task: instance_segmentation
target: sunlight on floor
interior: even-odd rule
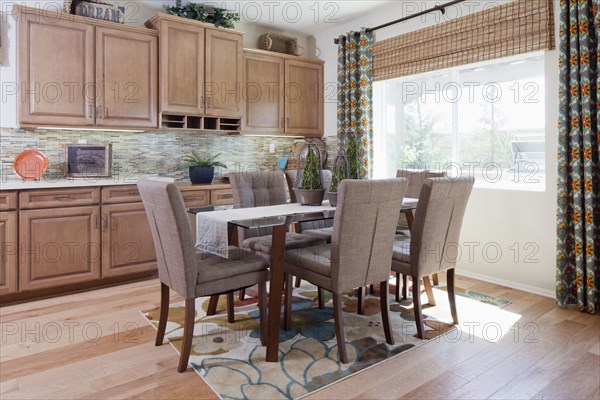
[[[457,303],[458,317],[460,323],[456,332],[450,332],[446,334],[447,339],[452,340],[452,338],[460,340],[463,334],[469,335],[469,340],[473,340],[476,337],[493,343],[497,342],[508,334],[516,334],[515,324],[520,320],[521,315],[508,311],[502,309],[495,305],[487,304],[477,300],[457,294],[456,299]],[[433,307],[428,308],[426,304],[427,301],[424,295],[422,299],[424,306],[423,313],[444,322],[451,322],[452,320],[446,291],[434,288],[434,295],[437,305]]]

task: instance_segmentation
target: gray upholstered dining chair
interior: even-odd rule
[[[380,282],[380,300],[383,323],[387,343],[394,344],[389,318],[388,289],[389,270],[392,257],[392,246],[394,238],[397,216],[400,210],[404,193],[407,185],[406,179],[364,181],[356,180],[345,180],[340,183],[331,244],[287,251],[285,256],[284,273],[286,284],[284,327],[289,330],[291,323],[291,283],[293,274],[333,293],[334,316],[339,356],[341,362],[348,363],[343,326],[341,296],[343,291]]]
[[[396,175],[398,177],[403,177],[408,179],[408,187],[404,197],[418,199],[420,195],[421,189],[423,184],[426,179],[431,178],[446,177],[447,175],[446,171],[416,170],[410,170],[398,169]],[[397,232],[406,236],[410,236],[410,226],[409,226],[406,214],[401,213],[398,221]],[[396,300],[399,301],[400,279],[399,274],[396,274]],[[439,279],[437,273],[432,276],[434,285],[438,285]],[[406,288],[407,284],[407,279],[405,275],[403,288]],[[406,292],[404,292],[402,297],[406,298]],[[430,285],[428,280],[428,290],[430,290]]]
[[[233,194],[235,208],[245,208],[284,204],[287,202],[285,177],[283,171],[258,171],[229,173],[229,178]],[[264,257],[270,257],[272,242],[272,228],[261,228],[254,230],[238,229],[238,235],[239,247],[243,249]],[[289,231],[286,235],[285,250],[316,245],[326,242],[322,239]]]
[[[474,182],[473,178],[429,178],[423,183],[412,228],[412,237],[394,242],[392,262],[392,270],[405,276],[411,276],[413,281],[412,288],[414,313],[419,337],[423,339],[424,335],[420,297],[420,280],[437,272],[447,271],[447,282],[448,294],[453,321],[456,325],[458,321],[455,301],[454,272],[461,227],[466,207]],[[428,293],[428,297],[432,297],[434,293]]]
[[[161,345],[164,339],[169,308],[170,288],[185,298],[185,318],[183,340],[178,368],[178,373],[186,370],[190,353],[194,329],[195,299],[198,297],[229,293],[258,284],[261,339],[264,345],[266,329],[266,282],[269,277],[268,265],[266,260],[231,246],[228,259],[198,251],[195,246],[194,238],[181,194],[174,183],[155,180],[143,180],[138,183],[138,187],[150,225],[157,257],[159,279],[161,283],[161,301],[156,346]]]
[[[333,230],[333,222],[330,220],[323,220],[325,221],[304,222],[297,225],[298,232],[306,235],[313,236],[325,239],[330,244]],[[297,175],[297,170],[286,170],[285,173],[290,200],[291,204],[297,202],[294,190],[293,191]],[[326,192],[330,189],[332,181],[332,171],[325,169],[322,172],[323,185]]]

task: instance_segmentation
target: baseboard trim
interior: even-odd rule
[[[552,291],[546,289],[509,280],[493,277],[486,275],[463,270],[457,269],[455,274],[462,276],[478,280],[489,283],[505,286],[509,288],[515,289],[534,294],[554,299],[556,294]]]

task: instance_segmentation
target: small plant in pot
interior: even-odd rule
[[[225,164],[216,159],[221,155],[220,153],[209,157],[201,157],[194,149],[191,154],[184,156],[185,165],[184,163],[181,168],[188,168],[190,180],[191,180],[192,184],[208,184],[212,183],[214,177],[215,167],[221,167],[226,168]]]
[[[303,205],[321,205],[325,192],[323,186],[321,169],[320,164],[320,153],[318,147],[313,143],[309,141],[301,151],[301,155],[305,154],[304,158],[300,160],[296,183],[294,190],[298,202]]]

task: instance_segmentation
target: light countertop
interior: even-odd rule
[[[123,174],[105,178],[95,178],[91,177],[85,178],[65,178],[55,179],[47,177],[43,177],[39,180],[35,181],[25,181],[15,177],[9,177],[3,176],[0,180],[0,190],[18,190],[39,189],[62,188],[88,187],[95,186],[136,185],[140,179],[147,178],[159,178],[155,175],[137,175]],[[160,178],[174,181],[174,178],[162,177]]]

